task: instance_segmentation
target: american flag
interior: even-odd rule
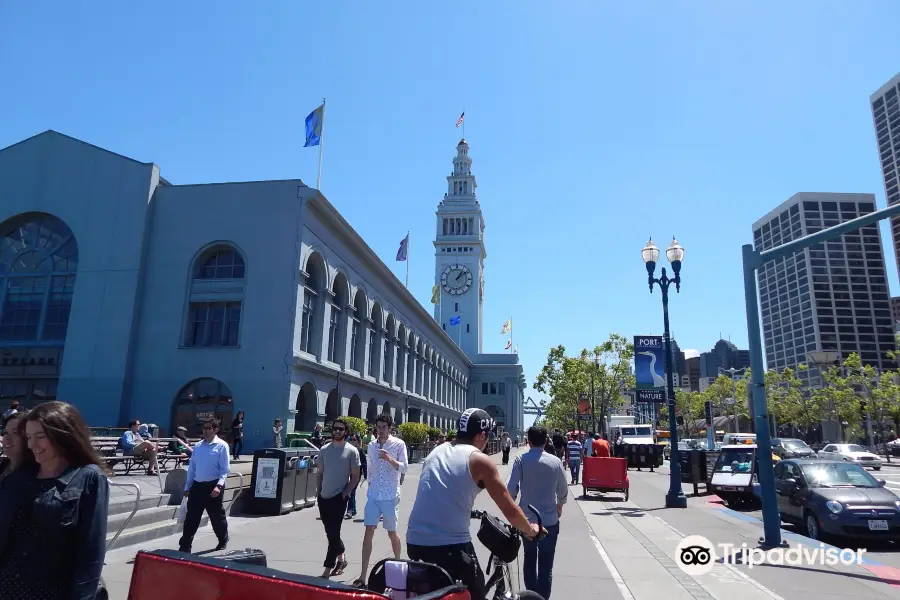
[[[466,113],[462,112],[460,116],[456,123],[456,126],[457,128],[461,126],[464,121],[464,114]]]

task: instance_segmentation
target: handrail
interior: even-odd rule
[[[122,483],[110,480],[108,482],[110,486],[124,488],[133,488],[136,490],[134,507],[131,513],[118,530],[113,538],[107,544],[106,549],[109,550],[114,544],[133,518],[139,508],[139,506],[141,495],[141,489],[139,485],[135,483]]]
[[[244,476],[241,472],[233,471],[226,474],[226,479],[231,476],[235,475],[239,477],[239,485],[238,492],[234,496],[229,503],[228,509],[226,511],[226,515],[230,516],[231,511],[237,499],[239,498],[243,491]]]

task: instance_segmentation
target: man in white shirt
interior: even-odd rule
[[[368,447],[368,484],[367,499],[364,515],[365,531],[362,550],[362,575],[353,583],[359,587],[365,587],[374,534],[380,519],[383,517],[385,529],[391,542],[393,552],[396,559],[401,559],[401,542],[397,532],[399,512],[401,477],[408,469],[407,449],[404,441],[390,434],[393,423],[391,415],[383,414],[376,417],[376,431],[377,437]]]
[[[219,426],[216,419],[210,419],[203,423],[203,441],[196,445],[193,450],[187,475],[184,494],[187,498],[187,508],[182,537],[179,542],[179,551],[190,553],[193,540],[205,510],[218,540],[217,550],[225,549],[229,540],[227,523],[223,500],[226,477],[230,470],[230,446],[217,436]]]

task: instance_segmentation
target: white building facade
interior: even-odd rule
[[[276,417],[285,421],[287,430],[306,430],[343,414],[371,419],[386,411],[398,421],[416,420],[449,430],[466,406],[497,406],[511,429],[521,426],[522,367],[467,356],[320,193],[297,180],[175,186],[162,178],[158,166],[133,160],[51,131],[0,150],[0,337],[0,410],[17,398],[27,407],[56,398],[76,404],[92,426],[122,426],[132,418],[159,425],[166,433],[183,424],[195,435],[204,419],[216,415],[227,432],[237,410],[244,410],[247,449],[271,445],[271,427]],[[519,383],[504,402],[488,405],[479,393],[484,377],[498,378],[517,371]]]

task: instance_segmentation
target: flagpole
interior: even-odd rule
[[[462,135],[463,139],[465,139],[465,122],[464,117],[465,109],[463,112]]]
[[[407,253],[405,264],[406,262],[406,267],[405,286],[408,288],[409,262],[409,237],[410,233],[408,230],[407,238],[406,251],[406,255]]]
[[[326,99],[323,96],[322,109],[322,113],[320,118],[321,128],[319,143],[319,157],[318,164],[317,189],[321,190],[322,159],[322,155],[324,142],[324,121],[325,103]]]
[[[512,318],[510,318],[510,350],[512,354],[513,342],[513,336],[512,331],[513,333],[513,327]]]

